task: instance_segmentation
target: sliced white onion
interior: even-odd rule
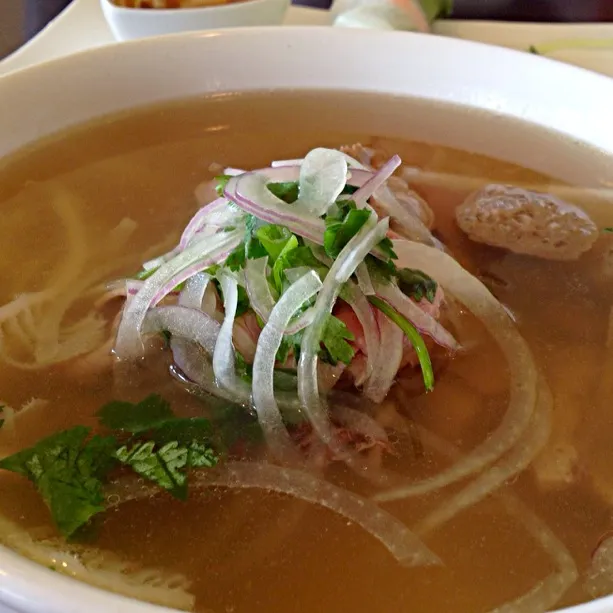
[[[308,326],[313,322],[315,315],[315,311],[314,307],[311,307],[306,310],[294,320],[287,325],[286,332],[287,335],[293,335],[302,330]]]
[[[377,320],[380,337],[379,351],[375,362],[373,371],[365,386],[365,395],[375,403],[379,403],[384,400],[393,384],[401,364],[403,355],[404,332],[383,313],[377,312]]]
[[[572,584],[577,580],[578,574],[576,565],[566,546],[562,543],[546,524],[529,509],[517,498],[506,494],[501,497],[508,512],[518,517],[532,537],[552,558],[558,569],[541,581],[525,594],[514,600],[493,609],[490,613],[542,613],[552,610]]]
[[[387,162],[365,183],[353,194],[352,199],[355,201],[358,208],[363,208],[369,199],[379,188],[383,186],[388,179],[401,164],[401,158],[397,155],[395,155]]]
[[[551,557],[558,569],[543,580],[539,581],[534,587],[525,594],[490,611],[489,613],[543,613],[552,609],[567,590],[577,579],[578,574],[576,565],[568,550],[544,522],[522,503],[519,498],[507,492],[495,492],[494,494],[502,503],[509,514],[518,518],[530,534]],[[456,448],[423,427],[418,427],[420,437],[422,441],[443,454],[457,461],[461,457]]]
[[[322,244],[325,227],[323,220],[306,213],[294,205],[289,205],[274,195],[267,187],[268,180],[264,175],[256,173],[247,173],[229,180],[225,189],[225,196],[230,200],[247,212],[267,222],[286,226],[291,232]]]
[[[328,316],[331,312],[342,286],[346,282],[369,251],[385,237],[389,221],[385,218],[374,227],[367,221],[357,234],[347,243],[333,264],[324,282],[315,304],[315,317],[313,322],[305,331],[301,345],[301,352],[298,368],[298,392],[304,410],[318,436],[328,445],[335,454],[343,455],[348,454],[348,450],[342,448],[333,433],[326,409],[320,400],[318,387],[317,368],[319,347]],[[351,454],[346,456],[352,458]]]
[[[228,462],[213,470],[199,471],[190,476],[190,486],[194,488],[219,487],[234,488],[254,488],[281,493],[328,509],[357,524],[379,541],[400,564],[409,567],[441,564],[439,558],[418,539],[407,527],[394,517],[368,500],[303,471],[284,468],[264,463]],[[117,504],[148,498],[159,490],[153,487],[149,488],[130,478],[116,483],[108,488],[107,499]]]
[[[502,350],[508,362],[511,374],[510,398],[509,407],[500,425],[488,438],[469,454],[446,470],[434,476],[405,487],[401,487],[377,495],[378,500],[390,500],[419,495],[439,489],[477,472],[500,457],[514,445],[528,426],[533,414],[537,395],[537,369],[529,348],[500,304],[480,281],[461,267],[453,258],[434,248],[410,241],[394,241],[394,248],[398,256],[398,266],[417,268],[436,280],[448,292],[467,307],[485,326]]]
[[[270,289],[267,277],[268,256],[256,259],[247,259],[245,266],[245,284],[251,307],[264,322],[267,322],[271,312],[275,305],[275,301]]]
[[[412,323],[421,333],[429,336],[438,344],[452,351],[456,351],[460,349],[459,345],[452,335],[432,316],[419,308],[419,306],[403,293],[395,284],[379,282],[375,284],[375,288],[378,295]]]
[[[345,293],[343,297],[354,312],[362,328],[366,345],[366,371],[364,376],[361,380],[362,385],[372,374],[379,357],[381,338],[375,314],[363,292],[352,283],[347,283],[345,287]]]
[[[202,310],[203,302],[205,293],[211,278],[209,274],[202,272],[189,278],[186,282],[184,289],[180,292],[178,300],[178,305],[188,308]]]
[[[253,364],[253,378],[252,391],[253,403],[266,440],[276,459],[296,464],[300,463],[300,457],[286,429],[275,399],[274,384],[274,370],[277,352],[281,344],[285,330],[290,320],[304,303],[317,293],[322,286],[321,281],[315,271],[310,271],[287,289],[272,310],[270,316],[259,337]]]
[[[361,262],[358,266],[356,270],[356,275],[359,287],[362,293],[367,296],[371,295],[375,295],[375,291],[372,283],[368,269],[365,262]]]
[[[360,410],[356,410],[344,405],[334,407],[332,411],[333,419],[349,431],[356,433],[373,442],[384,443],[386,446],[389,442],[389,438],[384,428],[372,417]]]
[[[482,474],[458,493],[444,503],[418,524],[417,531],[421,535],[436,529],[453,518],[463,510],[475,504],[495,491],[507,481],[527,468],[548,441],[551,431],[551,414],[553,402],[551,391],[542,379],[539,386],[539,396],[537,406],[525,437],[501,460]]]
[[[299,196],[297,204],[303,206],[312,214],[318,217],[326,213],[330,206],[334,203],[345,187],[347,179],[347,162],[343,154],[337,150],[322,148],[315,148],[306,155],[300,168],[299,189]]]
[[[239,244],[243,237],[243,233],[239,231],[232,231],[208,238],[189,247],[170,261],[162,266],[150,277],[144,282],[143,287],[124,310],[118,332],[115,350],[118,357],[124,359],[134,359],[141,356],[144,348],[140,336],[140,330],[148,310],[165,286],[179,274],[189,268],[197,267],[192,274],[196,273],[209,266],[230,252]]]
[[[234,395],[238,396],[245,392],[249,395],[249,385],[237,376],[235,366],[235,354],[232,341],[234,322],[236,314],[238,299],[238,285],[236,279],[223,268],[218,275],[223,295],[224,318],[213,354],[213,370],[218,384]]]
[[[301,166],[305,159],[301,158],[300,159],[280,160],[276,160],[271,163],[272,168],[290,166]],[[349,167],[362,170],[369,170],[364,165],[354,158],[343,152],[341,152],[345,159]]]
[[[391,190],[387,185],[382,185],[373,196],[374,201],[393,219],[401,226],[403,235],[408,239],[430,245],[436,246],[437,241],[432,235],[430,231],[419,217],[406,209],[398,200]]]
[[[142,334],[153,334],[166,331],[175,336],[194,342],[201,346],[209,356],[213,355],[220,329],[220,324],[206,314],[199,310],[182,306],[167,306],[153,308],[148,312],[142,327]]]

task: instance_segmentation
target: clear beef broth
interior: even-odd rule
[[[485,611],[521,595],[554,570],[552,561],[527,532],[520,519],[510,516],[495,496],[464,511],[426,539],[446,565],[439,568],[401,568],[380,544],[356,526],[329,511],[283,496],[256,490],[192,492],[186,504],[164,496],[124,504],[105,514],[92,538],[95,545],[131,561],[182,573],[191,580],[197,611],[232,613],[331,611],[387,611],[407,610],[458,613]],[[85,241],[105,255],[105,236],[125,216],[139,223],[120,270],[127,275],[139,269],[145,250],[159,242],[173,243],[197,206],[193,189],[208,176],[211,162],[256,169],[274,159],[300,156],[311,147],[373,141],[368,134],[372,101],[368,96],[349,98],[344,94],[279,94],[215,98],[141,110],[62,134],[4,161],[0,169],[0,241],[5,248],[0,263],[0,305],[42,286],[65,251],[62,228],[48,205],[53,191],[59,188],[79,198],[81,217],[87,221]],[[466,194],[450,188],[420,188],[436,215],[436,234],[471,272],[481,274],[497,297],[510,309],[548,379],[555,399],[554,431],[573,419],[581,467],[566,486],[547,491],[530,468],[503,488],[524,500],[566,544],[582,572],[601,536],[610,529],[609,478],[606,470],[611,423],[596,400],[610,304],[610,287],[593,280],[591,255],[575,263],[556,263],[515,255],[471,243],[455,226],[454,208]],[[469,451],[499,424],[508,402],[508,373],[503,355],[477,322],[467,318],[477,349],[446,362],[437,374],[435,391],[427,395],[416,392],[409,371],[403,373],[408,391],[397,403],[398,412],[463,450]],[[112,373],[76,374],[70,363],[43,371],[26,371],[0,364],[0,399],[16,407],[36,396],[50,403],[23,416],[13,438],[0,431],[3,452],[22,448],[53,432],[75,424],[95,425],[94,410],[115,397]],[[551,181],[530,171],[466,152],[385,138],[384,149],[423,169],[485,177],[489,181],[538,184]],[[0,512],[27,528],[51,527],[46,509],[30,484],[7,472],[0,480]],[[154,391],[164,394],[179,415],[206,414],[207,407],[164,375],[165,363],[161,354],[150,358],[155,376],[143,376],[128,392],[135,398]],[[405,440],[397,442],[398,457],[387,458],[388,465],[416,479],[435,473],[449,462],[426,444],[418,451]],[[460,488],[455,485],[434,494],[385,504],[385,508],[410,526]],[[329,478],[358,493],[372,494],[372,488],[337,464],[329,470]],[[578,583],[565,594],[562,605],[589,599]],[[399,100],[377,98],[378,115],[401,105]],[[319,119],[311,117],[315,103]]]

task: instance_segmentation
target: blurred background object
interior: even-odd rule
[[[613,0],[454,0],[452,17],[459,19],[552,22],[613,22]],[[0,0],[0,59],[10,53],[32,37],[69,4],[71,0]],[[294,0],[295,4],[327,9],[331,5],[331,0]]]

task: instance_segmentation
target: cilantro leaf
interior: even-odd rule
[[[371,279],[376,282],[389,282],[395,277],[397,270],[393,261],[389,260],[387,262],[380,260],[369,254],[366,256],[365,261]]]
[[[337,221],[336,217],[326,218],[326,228],[324,232],[324,247],[327,255],[333,258],[337,257],[348,242],[363,226],[371,215],[371,211],[367,209],[362,209],[352,208],[347,213],[342,221]]]
[[[290,240],[295,237],[286,227],[273,224],[260,227],[255,233],[255,236],[260,242],[273,264],[278,258]]]
[[[390,259],[397,259],[397,255],[393,249],[393,244],[392,240],[388,237],[382,239],[378,244],[378,248]]]
[[[113,453],[117,443],[113,437],[102,437],[96,436],[85,442],[91,430],[83,426],[78,426],[71,429],[54,434],[38,442],[34,447],[19,452],[0,461],[0,468],[21,474],[32,481],[49,509],[58,528],[64,536],[70,537],[96,514],[104,510],[104,497],[102,489],[102,479],[114,465]]]
[[[0,419],[0,429],[2,428],[5,422],[5,419]],[[4,412],[4,405],[0,405],[0,414],[3,414]]]
[[[267,186],[270,192],[288,204],[292,204],[298,199],[299,191],[299,182],[278,182],[276,183],[269,183]]]
[[[230,175],[222,174],[223,175],[216,176],[214,180],[216,181],[216,185],[215,189],[218,196],[223,198],[224,194],[224,191],[228,183],[232,177]]]
[[[347,341],[354,340],[354,336],[340,319],[330,314],[328,317],[321,341],[324,347],[324,349],[321,355],[322,359],[330,364],[335,365],[340,361],[348,365],[354,357],[355,351]]]
[[[138,474],[170,492],[175,497],[185,500],[187,496],[187,474],[189,469],[193,467],[213,467],[217,462],[217,456],[211,448],[204,444],[193,442],[187,445],[181,445],[176,440],[168,443],[158,449],[154,440],[143,443],[137,443],[130,447],[126,445],[117,450],[116,457],[121,463],[130,467]]]
[[[142,270],[135,274],[134,277],[137,280],[145,280],[152,276],[158,269],[159,268],[152,268],[148,270]]]
[[[246,253],[245,245],[241,243],[233,250],[227,258],[224,265],[233,271],[237,271],[242,269],[245,265]]]
[[[134,434],[144,432],[152,429],[175,417],[168,402],[156,394],[152,394],[137,404],[121,401],[114,401],[107,404],[96,413],[100,423],[110,429],[128,432]]]
[[[603,227],[603,232],[606,233],[613,233],[613,227],[605,227],[604,229]]]
[[[272,271],[273,281],[277,291],[281,294],[283,290],[283,278],[282,273],[287,268],[286,257],[288,253],[297,248],[299,244],[296,236],[292,235],[290,239],[286,243],[278,257],[274,263]]]
[[[398,285],[402,292],[407,296],[414,299],[415,301],[419,301],[425,298],[431,303],[433,303],[437,289],[437,283],[431,278],[421,271],[405,268],[403,269],[398,269],[396,274]]]
[[[148,438],[159,445],[164,445],[170,442],[176,442],[181,445],[187,445],[194,442],[202,443],[206,443],[212,438],[212,427],[209,420],[205,418],[194,417],[192,418],[177,418],[171,419],[158,426],[149,434]]]

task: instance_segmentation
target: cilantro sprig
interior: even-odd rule
[[[11,471],[26,477],[33,483],[49,509],[55,524],[64,536],[73,537],[95,516],[105,510],[104,485],[114,469],[124,466],[181,499],[186,499],[189,471],[194,468],[211,468],[218,462],[218,455],[211,443],[211,426],[208,420],[201,418],[180,418],[174,415],[169,404],[162,398],[154,393],[138,403],[115,401],[104,405],[97,414],[101,426],[113,432],[107,435],[92,434],[92,428],[78,426],[50,435],[29,448],[1,460],[0,469]]]

